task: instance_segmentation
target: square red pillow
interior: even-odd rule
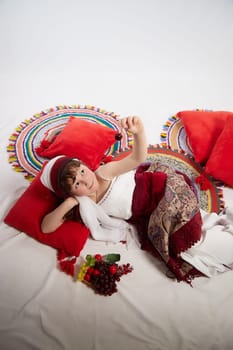
[[[218,137],[222,131],[224,127],[226,119],[229,115],[233,115],[233,113],[225,111],[181,111],[176,115],[181,119],[185,129],[186,134],[189,140],[193,153],[195,160],[199,163],[205,164],[206,163]]]
[[[106,152],[116,141],[117,134],[119,135],[117,131],[105,126],[96,123],[71,116],[63,129],[50,144],[42,141],[41,146],[36,149],[39,156],[46,157],[50,159],[56,156],[61,155],[78,158],[91,168],[94,170],[98,167]],[[43,145],[47,145],[45,147],[43,150]]]
[[[4,220],[5,223],[27,234],[42,243],[46,244],[63,252],[69,256],[79,256],[80,252],[89,236],[89,230],[81,222],[65,221],[57,230],[52,233],[46,234],[41,231],[40,226],[42,218],[49,212],[53,210],[59,203],[59,199],[48,189],[44,187],[40,180],[40,172],[37,176],[9,211]]]
[[[215,145],[206,164],[205,171],[206,173],[232,187],[233,187],[233,155],[232,151],[233,147],[233,115],[227,118],[224,128],[220,135],[216,141]]]

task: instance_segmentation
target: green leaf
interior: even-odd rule
[[[93,257],[89,254],[87,254],[86,257],[87,262],[89,262],[92,258]]]
[[[110,264],[114,264],[116,262],[120,260],[120,254],[111,253],[113,254],[108,254],[103,256],[103,260],[108,263]]]

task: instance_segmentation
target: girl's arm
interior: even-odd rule
[[[143,123],[139,117],[134,116],[132,117],[128,117],[121,120],[121,126],[133,134],[133,143],[132,152],[126,157],[118,161],[114,161],[107,163],[99,168],[97,171],[97,176],[99,171],[101,177],[110,179],[121,174],[129,171],[135,168],[140,164],[146,160],[147,154],[147,142]]]
[[[65,214],[71,210],[72,208],[78,204],[78,202],[75,198],[71,197],[69,197],[63,201],[60,205],[51,212],[44,217],[41,224],[41,229],[43,233],[50,233],[54,231],[64,222],[64,218]]]

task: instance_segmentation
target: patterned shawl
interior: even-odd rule
[[[157,162],[146,163],[139,167],[135,175],[136,187],[134,193],[132,209],[133,215],[130,221],[136,225],[139,235],[141,243],[141,248],[147,250],[155,256],[161,258],[166,264],[170,271],[174,274],[178,281],[184,280],[190,284],[193,277],[202,275],[194,267],[181,259],[180,253],[188,249],[201,238],[201,232],[202,222],[197,199],[194,189],[188,177],[161,163]]]

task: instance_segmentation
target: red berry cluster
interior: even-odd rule
[[[117,292],[117,284],[122,276],[132,272],[133,268],[129,263],[121,265],[119,265],[115,262],[113,262],[114,258],[112,257],[117,255],[115,254],[111,254],[103,256],[97,254],[93,257],[89,258],[90,265],[87,269],[83,279],[84,283],[85,282],[92,288],[93,288],[96,293],[107,296],[111,296],[112,294]],[[111,259],[108,259],[110,255]]]

